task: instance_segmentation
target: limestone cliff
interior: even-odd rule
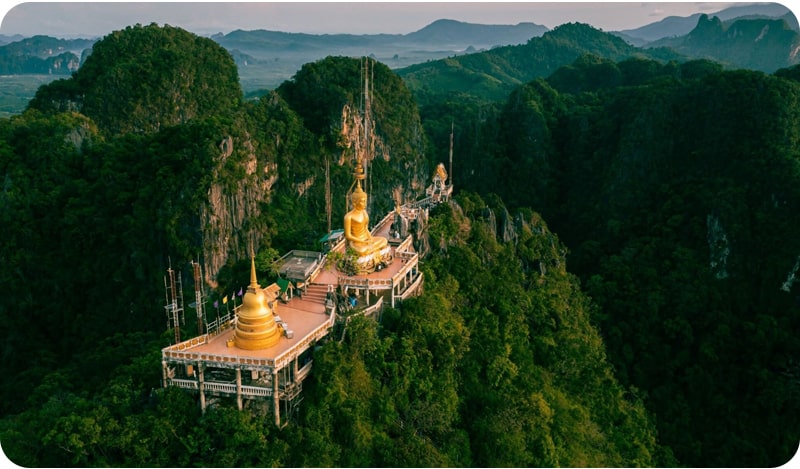
[[[277,180],[278,176],[276,163],[262,162],[257,158],[253,142],[248,135],[240,140],[227,136],[219,145],[219,158],[213,173],[213,180],[208,190],[207,204],[201,207],[200,216],[203,258],[206,281],[211,287],[216,287],[216,277],[220,269],[231,258],[236,259],[245,258],[255,252],[261,241],[265,228],[260,220],[262,213],[262,205],[270,201],[273,187]],[[226,163],[234,156],[243,163],[233,163],[244,168],[244,177],[234,184],[226,183],[225,176],[227,170]]]

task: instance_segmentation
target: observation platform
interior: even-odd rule
[[[276,283],[262,289],[280,331],[278,342],[267,348],[252,350],[238,348],[234,339],[237,315],[242,305],[235,306],[231,314],[209,324],[207,333],[162,349],[163,386],[173,386],[199,393],[201,409],[205,410],[207,396],[236,396],[238,408],[243,409],[244,399],[272,400],[276,426],[285,424],[283,417],[290,416],[297,404],[303,382],[311,370],[313,345],[329,336],[338,318],[345,324],[355,315],[371,315],[382,309],[387,299],[394,308],[397,301],[418,293],[424,278],[418,267],[419,256],[413,249],[413,236],[407,235],[402,239],[391,234],[394,215],[393,211],[381,220],[372,231],[373,235],[386,237],[391,251],[391,261],[368,274],[347,275],[327,260],[331,252],[345,253],[345,240],[341,237],[326,254],[308,251],[292,251],[280,259],[283,288]]]

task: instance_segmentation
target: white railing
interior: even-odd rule
[[[413,236],[409,235],[396,247],[395,251],[395,255],[402,255],[407,253],[413,241]]]
[[[198,382],[193,380],[181,379],[170,379],[168,382],[169,385],[185,389],[196,390],[198,389]]]
[[[387,215],[376,224],[372,230],[372,234],[374,234],[378,233],[391,218],[394,217],[395,213],[394,211],[390,211]]]
[[[272,388],[253,386],[247,386],[243,385],[241,388],[242,395],[251,396],[268,397],[272,396]]]
[[[399,284],[401,278],[406,277],[407,273],[416,267],[418,263],[418,254],[413,252],[411,256],[405,257],[406,262],[400,270],[393,276],[392,281],[395,284]]]
[[[332,314],[329,319],[308,334],[303,338],[299,340],[296,344],[274,359],[273,364],[274,369],[278,370],[284,367],[308,348],[309,348],[311,344],[328,335],[329,330],[333,325],[336,316]]]
[[[214,366],[215,364],[224,365],[246,365],[246,368],[257,368],[261,369],[265,367],[270,368],[274,367],[274,360],[266,358],[258,358],[220,355],[187,351],[180,351],[167,349],[162,351],[162,358],[167,361],[179,361],[191,363],[201,361],[205,363],[209,366]]]
[[[236,388],[236,384],[213,382],[203,382],[204,391],[235,395],[237,394]],[[241,385],[241,394],[245,396],[270,397],[273,393],[272,389],[267,387]],[[168,384],[179,388],[199,391],[199,381],[180,379],[171,379]]]
[[[327,260],[327,254],[321,256],[315,268],[307,278],[307,283],[310,283],[314,281],[319,273],[325,268],[325,263]]]
[[[418,208],[424,205],[431,203],[433,199],[432,197],[427,197],[427,198],[404,205],[411,208]]]
[[[413,283],[405,289],[403,293],[397,298],[404,300],[416,293],[420,284],[422,283],[423,275],[420,273]]]
[[[334,251],[340,252],[344,252],[344,246],[346,239],[343,235],[341,239],[340,239],[331,247],[330,252],[336,252]]]
[[[398,249],[395,253],[396,257],[400,259],[407,260],[413,259],[414,257],[418,256],[418,254],[414,252],[406,250],[402,250],[402,251]]]
[[[343,286],[368,288],[372,290],[386,290],[392,288],[392,279],[371,279],[352,277],[340,277],[338,279],[338,284]]]
[[[298,370],[296,377],[296,381],[303,381],[305,378],[309,373],[311,369],[313,361],[310,360],[308,363]]]
[[[169,350],[181,351],[190,348],[203,344],[208,343],[208,334],[203,334],[203,335],[190,339],[181,342],[176,344],[169,347],[168,346]]]
[[[336,315],[332,315],[327,320],[283,353],[274,359],[223,355],[204,353],[188,350],[180,350],[175,346],[162,350],[162,360],[169,362],[182,362],[186,363],[203,362],[206,366],[232,368],[241,367],[245,369],[280,369],[310,346],[311,343],[320,339],[328,334],[328,330],[332,327]]]
[[[213,382],[204,382],[204,390],[212,392],[218,392],[228,394],[236,394],[236,385],[232,384]]]
[[[383,297],[379,297],[378,301],[373,305],[369,307],[368,307],[356,314],[360,314],[368,317],[369,316],[375,312],[381,310],[383,306]]]

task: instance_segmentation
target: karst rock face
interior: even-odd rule
[[[364,134],[363,125],[368,125],[372,132],[366,164],[368,176],[365,189],[370,197],[369,208],[373,216],[381,216],[399,204],[414,200],[430,182],[431,172],[426,156],[426,139],[416,102],[404,82],[384,64],[372,60],[342,57],[330,57],[304,65],[293,78],[280,86],[277,92],[303,121],[305,127],[319,138],[324,150],[329,152],[331,161],[351,172],[355,154],[354,145],[346,143],[353,138],[353,132]],[[365,98],[365,75],[370,93],[369,103]],[[366,112],[370,115],[369,124],[364,124],[361,120]],[[317,178],[312,184],[324,184],[323,178]],[[296,177],[297,182],[305,181]]]
[[[69,80],[58,80],[40,89],[29,106],[44,111],[75,110],[90,117],[107,137],[129,133],[141,134],[154,133],[168,127],[184,124],[194,120],[229,114],[239,106],[243,99],[236,66],[230,54],[211,39],[199,37],[179,28],[152,24],[147,26],[135,25],[109,34],[94,44],[91,53]],[[64,65],[70,69],[76,65],[71,62]]]
[[[325,192],[329,183],[333,200],[346,193],[353,163],[340,144],[342,108],[347,105],[360,110],[363,92],[361,67],[368,61],[349,58],[330,58],[304,67],[291,82],[257,100],[245,101],[239,84],[236,65],[229,53],[213,41],[174,27],[151,24],[118,30],[97,41],[80,69],[68,80],[58,80],[40,89],[30,107],[47,114],[69,112],[84,116],[97,132],[97,137],[110,145],[126,141],[124,150],[112,155],[123,169],[137,168],[147,187],[131,188],[131,194],[156,198],[154,205],[160,215],[141,215],[167,234],[156,239],[156,247],[146,257],[201,258],[206,282],[215,288],[221,267],[248,257],[271,244],[284,251],[290,240],[307,247],[324,229]],[[377,137],[369,167],[370,208],[376,221],[399,204],[416,199],[431,179],[426,155],[426,140],[415,101],[401,79],[382,63],[370,61],[372,126]],[[333,207],[334,229],[342,208],[340,204]],[[79,145],[84,135],[75,132],[70,137]],[[274,235],[282,238],[276,245]]]
[[[206,281],[210,286],[216,286],[216,277],[221,267],[227,263],[229,258],[238,259],[246,258],[255,251],[264,234],[263,227],[258,221],[262,214],[262,207],[270,201],[273,187],[278,178],[276,163],[259,162],[254,147],[254,141],[245,138],[241,142],[228,135],[219,145],[219,156],[217,165],[214,171],[215,176],[208,189],[207,203],[200,208],[200,228],[202,232],[202,248]],[[231,184],[227,184],[220,178],[220,172],[234,152],[240,152],[242,161],[236,164],[244,170],[244,177]]]

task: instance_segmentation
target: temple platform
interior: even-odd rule
[[[338,319],[346,324],[352,316],[361,314],[368,316],[380,311],[386,303],[394,307],[398,301],[420,292],[423,278],[418,268],[419,255],[413,251],[412,236],[399,239],[390,235],[392,216],[386,216],[372,231],[375,236],[385,236],[389,241],[392,260],[374,272],[358,275],[347,275],[326,259],[331,252],[345,252],[344,239],[339,240],[326,254],[309,251],[292,251],[282,258],[281,272],[284,289],[277,282],[263,289],[281,333],[278,343],[270,347],[257,350],[247,350],[236,347],[234,339],[237,312],[243,305],[234,306],[233,316],[216,324],[209,333],[161,349],[164,386],[174,386],[197,392],[200,397],[201,409],[205,410],[207,399],[216,396],[235,396],[241,410],[245,399],[266,399],[272,401],[276,425],[284,426],[296,403],[304,381],[311,369],[313,348],[319,341],[328,338]]]

